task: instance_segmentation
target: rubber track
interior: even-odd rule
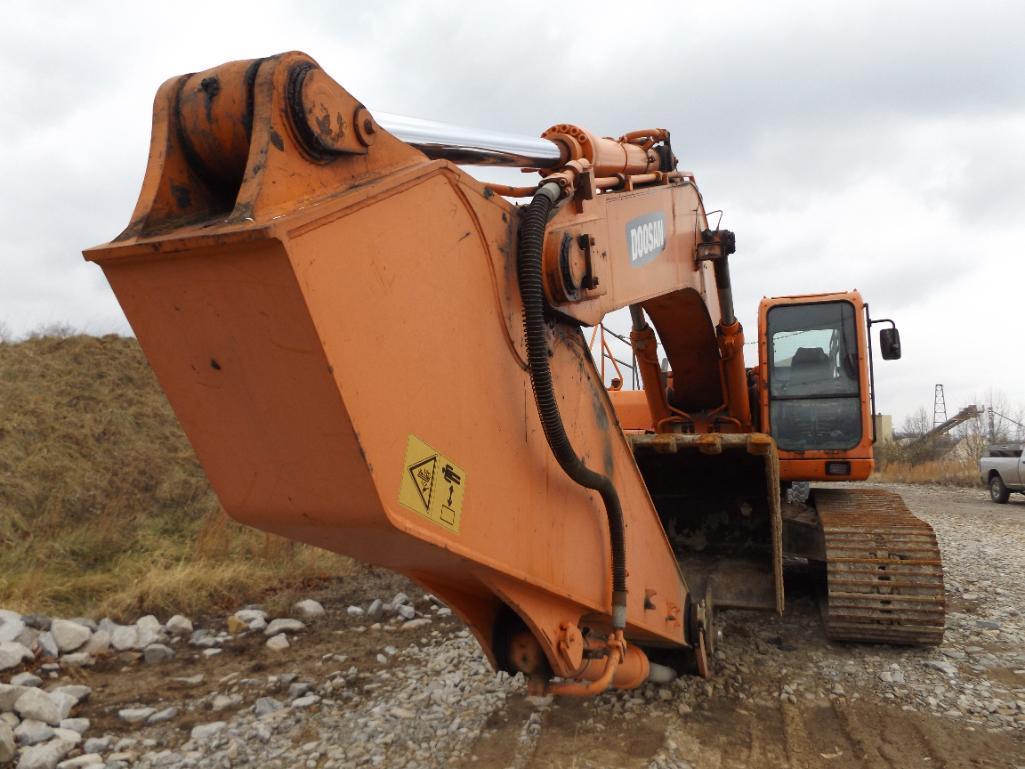
[[[815,489],[814,501],[823,529],[827,560],[827,598],[823,613],[827,636],[832,640],[915,645],[938,645],[942,641],[945,624],[945,599],[941,555],[932,526],[911,514],[898,494],[874,489],[845,490]]]

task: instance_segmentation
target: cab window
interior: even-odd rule
[[[854,306],[846,301],[774,306],[768,313],[769,381],[771,432],[782,450],[843,450],[855,447],[862,438],[862,424],[857,335]]]

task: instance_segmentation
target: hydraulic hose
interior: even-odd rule
[[[561,193],[558,184],[548,182],[539,188],[523,215],[519,229],[517,268],[519,286],[523,307],[523,319],[530,377],[535,400],[546,438],[553,454],[564,472],[577,484],[600,493],[605,506],[610,536],[612,568],[612,628],[621,631],[626,625],[626,575],[623,514],[619,497],[610,478],[589,469],[575,452],[565,429],[554,393],[546,335],[545,302],[542,272],[542,251],[546,226],[552,206]]]

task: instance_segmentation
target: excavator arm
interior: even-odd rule
[[[495,665],[543,679],[602,679],[612,668],[615,686],[636,686],[651,674],[642,646],[693,647],[696,610],[579,327],[618,307],[657,297],[657,282],[715,300],[713,270],[692,262],[697,228],[705,222],[692,180],[659,169],[658,153],[635,142],[573,138],[590,146],[591,159],[566,157],[548,179],[560,192],[553,226],[544,237],[545,355],[565,434],[587,471],[607,478],[622,510],[622,526],[609,526],[601,492],[580,486],[562,470],[546,436],[532,386],[516,265],[522,210],[448,161],[432,159],[386,132],[360,103],[303,54],[291,53],[171,79],[157,92],[150,157],[139,202],[126,232],[85,255],[101,265],[226,511],[239,521],[402,572],[438,595],[468,624]],[[632,267],[623,241],[634,219],[658,210],[666,227],[657,239],[648,227],[642,249],[665,241],[662,259],[642,253]],[[618,538],[626,590],[614,610],[613,539]]]

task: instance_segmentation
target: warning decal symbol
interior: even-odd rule
[[[406,507],[455,533],[459,532],[462,504],[466,481],[466,474],[462,469],[414,435],[409,434],[402,477],[399,493],[399,502]]]
[[[429,512],[434,482],[434,469],[437,463],[437,456],[435,455],[422,460],[407,468],[415,483],[423,505],[423,512]]]

